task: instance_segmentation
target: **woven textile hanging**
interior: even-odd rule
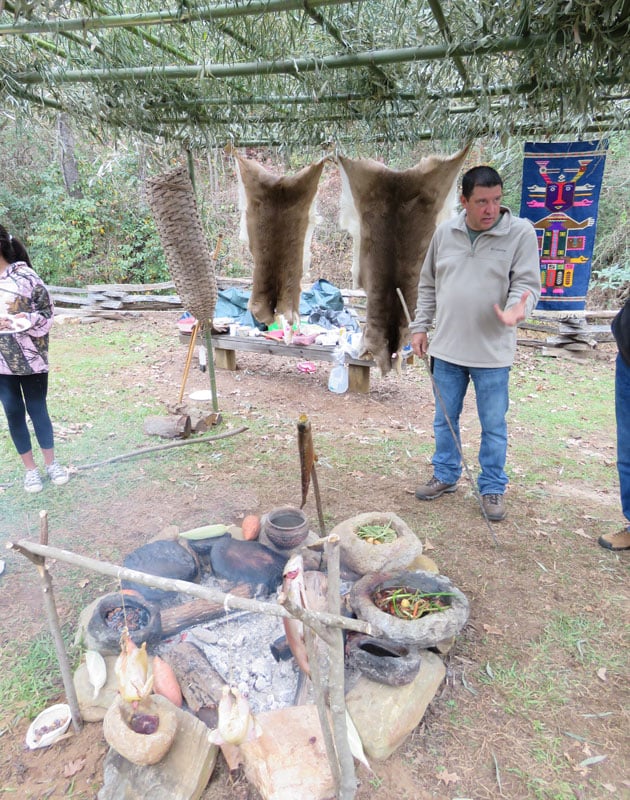
[[[521,208],[520,215],[531,220],[539,239],[541,283],[541,295],[536,309],[562,315],[569,311],[584,310],[591,273],[591,264],[595,241],[597,214],[608,144],[607,139],[578,142],[543,143],[526,142],[524,148]]]
[[[214,262],[203,231],[192,184],[186,167],[182,166],[147,181],[147,200],[153,214],[168,266],[177,291],[184,307],[202,324],[212,319],[218,296]]]

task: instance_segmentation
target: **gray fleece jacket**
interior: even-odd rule
[[[429,355],[462,366],[494,368],[512,366],[516,348],[516,328],[504,325],[497,317],[493,307],[496,302],[504,310],[519,301],[524,291],[529,290],[526,313],[530,313],[537,303],[540,295],[540,274],[537,236],[531,222],[512,215],[508,208],[502,207],[501,219],[493,229],[480,233],[472,244],[465,223],[465,211],[439,225],[433,237],[421,270],[418,289],[418,301],[414,320],[410,328],[411,333],[428,332],[435,320],[435,330],[430,340]]]

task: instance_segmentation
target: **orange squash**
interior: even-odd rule
[[[183,702],[183,696],[178,682],[174,672],[170,665],[158,656],[154,656],[152,664],[153,680],[153,691],[165,697],[178,707],[182,708]]]
[[[257,539],[259,535],[261,527],[261,522],[259,517],[253,513],[244,517],[241,526],[242,534],[244,540],[248,541]]]

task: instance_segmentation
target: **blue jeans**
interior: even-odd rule
[[[28,375],[0,375],[0,402],[4,409],[8,422],[9,432],[18,454],[22,455],[31,451],[31,440],[27,426],[26,415],[27,411],[31,419],[39,446],[43,449],[52,449],[54,445],[53,430],[47,407],[48,373],[35,373]]]
[[[630,367],[623,359],[619,353],[616,360],[615,383],[615,404],[617,435],[617,463],[620,486],[620,492],[622,511],[627,520],[630,521]]]
[[[435,477],[443,483],[453,484],[460,478],[462,470],[462,459],[445,415],[449,418],[461,449],[459,421],[467,388],[471,379],[475,388],[477,409],[481,427],[481,439],[479,452],[480,474],[478,480],[478,488],[481,495],[492,494],[503,494],[508,483],[508,478],[504,470],[507,453],[507,425],[505,417],[509,406],[508,387],[510,368],[480,368],[460,366],[436,358],[431,360],[433,376],[438,392],[434,391],[436,407],[434,421],[435,451],[432,461]]]

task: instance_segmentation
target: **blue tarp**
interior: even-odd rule
[[[311,313],[316,309],[327,309],[333,311],[340,311],[345,307],[340,290],[332,284],[324,279],[318,279],[309,290],[302,292],[300,300],[299,312],[301,316],[307,315]]]
[[[339,327],[345,327],[352,330],[358,330],[358,324],[355,318],[345,309],[341,291],[331,283],[323,279],[319,279],[307,290],[301,293],[299,309],[300,316],[308,316],[310,322],[321,324],[324,328]],[[264,325],[256,321],[247,307],[252,291],[234,288],[219,291],[214,314],[214,318],[229,318],[240,324],[265,329]]]
[[[250,290],[243,290],[235,288],[228,289],[219,291],[214,313],[214,318],[229,318],[234,320],[238,324],[262,328],[266,327],[256,321],[247,307],[251,292]]]

